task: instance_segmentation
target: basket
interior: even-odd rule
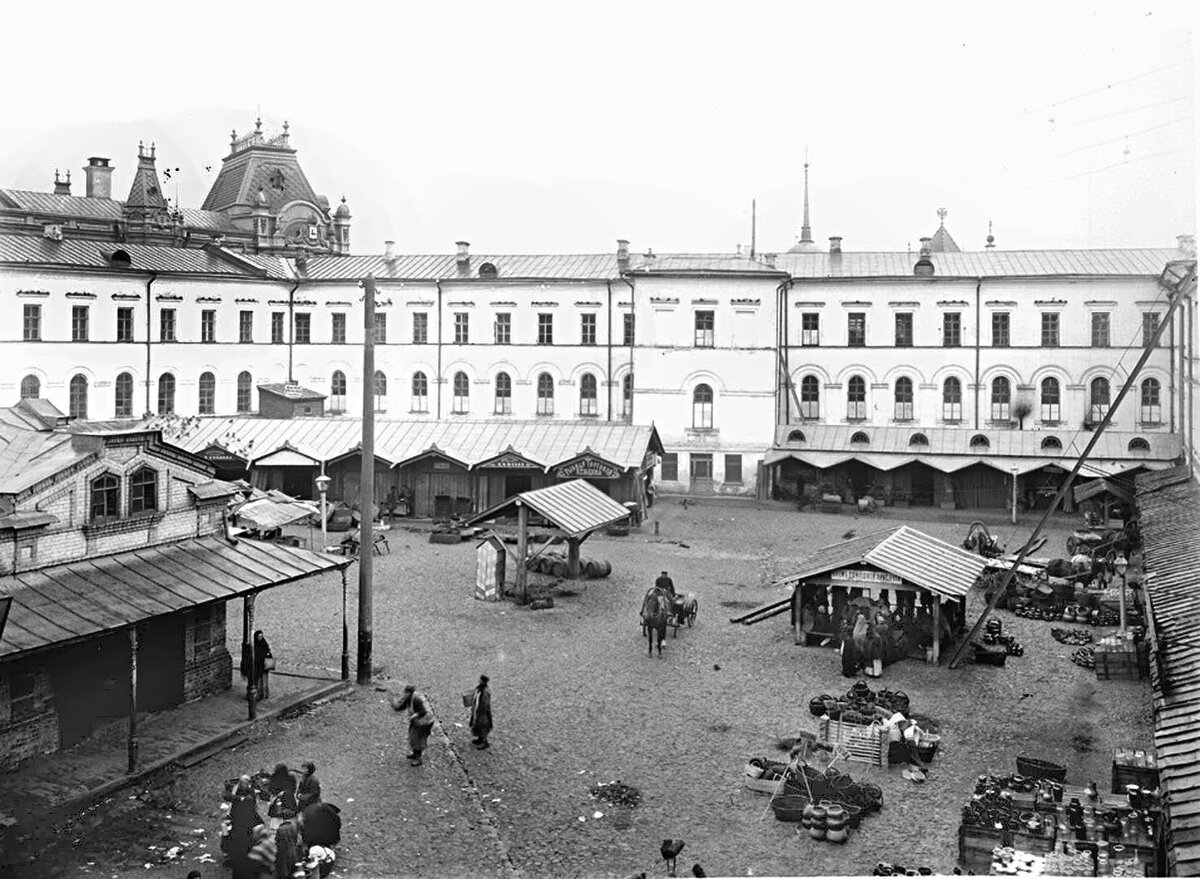
[[[463,706],[466,708],[472,708],[474,701],[474,692],[469,692],[462,695]]]
[[[1022,755],[1016,758],[1016,764],[1018,773],[1028,778],[1049,780],[1062,783],[1065,779],[1067,770],[1061,765],[1047,761]]]
[[[780,795],[771,800],[770,805],[775,814],[777,820],[788,822],[800,822],[803,818],[804,809],[812,803],[807,796],[792,794]]]

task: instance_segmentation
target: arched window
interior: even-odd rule
[[[106,473],[92,480],[90,488],[90,521],[101,521],[119,516],[119,492],[120,482],[117,476],[110,473]]]
[[[976,434],[971,439],[969,444],[972,451],[976,451],[978,452],[985,451],[990,448],[990,441],[984,434]]]
[[[382,371],[376,370],[373,375],[373,385],[374,411],[378,413],[382,413],[386,412],[387,405],[388,385],[386,376]]]
[[[710,385],[702,383],[696,386],[693,392],[693,404],[692,425],[693,429],[713,429],[713,392]]]
[[[962,383],[957,377],[950,377],[945,380],[943,387],[943,420],[949,422],[957,422],[962,420]]]
[[[512,408],[512,391],[511,378],[507,372],[501,372],[496,375],[495,382],[495,405],[494,410],[495,414],[511,414]]]
[[[991,391],[991,421],[1009,421],[1011,414],[1011,385],[1008,377],[998,377],[992,380]]]
[[[800,430],[791,430],[787,437],[787,442],[792,443],[801,443],[806,442],[805,434]]]
[[[1048,436],[1042,440],[1040,447],[1044,450],[1062,450],[1062,443],[1056,436]]]
[[[252,377],[250,372],[246,371],[241,371],[237,378],[236,409],[237,413],[248,413],[252,411]]]
[[[1146,439],[1139,437],[1134,437],[1128,444],[1128,450],[1132,452],[1150,452],[1150,444]]]
[[[129,418],[133,416],[133,402],[134,384],[132,375],[126,371],[117,376],[114,385],[115,409],[114,407],[115,418]]]
[[[205,372],[200,375],[198,386],[198,412],[202,415],[211,415],[215,413],[215,375],[211,372]]]
[[[496,278],[498,275],[497,267],[491,262],[485,262],[479,266],[478,275],[481,278]]]
[[[869,445],[870,441],[868,434],[862,431],[856,431],[851,437],[850,441],[851,445]]]
[[[412,397],[411,410],[415,413],[428,413],[428,383],[426,374],[421,371],[416,371],[412,377],[411,387]]]
[[[40,381],[36,375],[26,375],[22,380],[20,386],[20,399],[34,399],[40,397]]]
[[[894,418],[898,421],[911,421],[914,417],[914,408],[913,385],[911,378],[901,377],[896,380],[894,395]]]
[[[332,374],[331,378],[330,409],[330,413],[345,413],[347,405],[347,382],[345,374],[340,370],[335,370]]]
[[[69,382],[69,417],[77,419],[86,420],[88,416],[88,380],[83,374],[76,374]]]
[[[850,378],[847,384],[847,420],[866,420],[866,387],[864,379],[860,376],[856,375]]]
[[[176,381],[174,376],[169,373],[163,373],[160,377],[158,384],[158,405],[157,412],[161,415],[175,414],[175,399]]]
[[[623,417],[628,418],[632,417],[633,399],[633,390],[634,386],[632,373],[625,375],[622,381]]]
[[[1100,422],[1108,413],[1111,401],[1109,380],[1099,377],[1092,380],[1090,384],[1089,421]]]
[[[584,373],[580,381],[580,404],[579,414],[585,417],[598,416],[598,402],[597,383],[595,377],[590,373]]]
[[[1161,384],[1157,378],[1147,378],[1142,382],[1140,392],[1140,420],[1143,425],[1156,425],[1162,423],[1161,392]]]
[[[929,446],[929,439],[924,433],[915,433],[910,437],[909,444],[911,446],[916,446],[925,447]]]
[[[157,509],[157,472],[149,467],[143,467],[133,473],[130,479],[130,488],[129,511],[131,515],[140,513],[151,512]]]
[[[554,414],[554,386],[552,377],[547,373],[543,372],[538,375],[537,382],[537,393],[536,414],[542,416]]]
[[[464,414],[469,412],[470,403],[469,396],[469,379],[465,372],[460,371],[455,373],[452,386],[453,392],[453,404],[452,411],[457,414]]]
[[[820,384],[818,378],[812,375],[806,375],[801,379],[800,390],[800,416],[804,419],[818,419],[820,415]]]
[[[1059,381],[1054,378],[1044,378],[1041,383],[1041,396],[1040,417],[1043,422],[1055,423],[1061,420],[1061,395]]]

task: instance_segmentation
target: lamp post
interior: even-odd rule
[[[1121,590],[1119,596],[1119,630],[1122,640],[1126,637],[1127,626],[1126,611],[1126,598],[1127,572],[1128,562],[1124,555],[1118,555],[1114,562],[1114,567],[1121,579]]]
[[[1018,478],[1018,468],[1014,465],[1011,469],[1012,481],[1011,512],[1011,521],[1014,526],[1017,522],[1017,500]]]
[[[342,641],[341,676],[343,680],[347,680],[349,675],[348,631],[347,620],[347,584],[344,569],[341,576],[342,582],[341,608],[342,612]],[[321,534],[322,538],[322,552],[324,552],[328,543],[327,532],[327,492],[332,480],[323,472],[316,478],[316,484],[320,497]]]

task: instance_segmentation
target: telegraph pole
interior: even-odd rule
[[[375,310],[376,292],[374,276],[370,273],[364,281],[364,327],[360,507],[358,652],[357,657],[357,683],[362,684],[370,683],[372,675],[373,619],[373,553],[374,549],[373,528],[374,496],[374,378]]]

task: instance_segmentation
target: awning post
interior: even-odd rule
[[[254,626],[254,613],[255,593],[247,593],[244,598],[244,630],[243,655],[248,657],[248,666],[246,678],[246,695],[248,707],[248,719],[252,721],[256,719],[256,683],[254,675],[255,663],[255,647],[253,638]]]
[[[935,665],[939,663],[940,651],[940,597],[934,593],[933,598],[933,636],[932,661]]]
[[[580,540],[577,538],[568,538],[568,578],[573,580],[580,578]]]
[[[517,553],[519,562],[516,568],[516,589],[519,602],[523,604],[527,602],[527,569],[526,565],[528,549],[528,507],[519,500],[517,502],[518,512],[518,548]]]
[[[137,679],[139,642],[136,624],[129,628],[130,660],[130,682],[129,727],[127,763],[127,774],[133,774],[136,767],[138,752],[137,713]]]

